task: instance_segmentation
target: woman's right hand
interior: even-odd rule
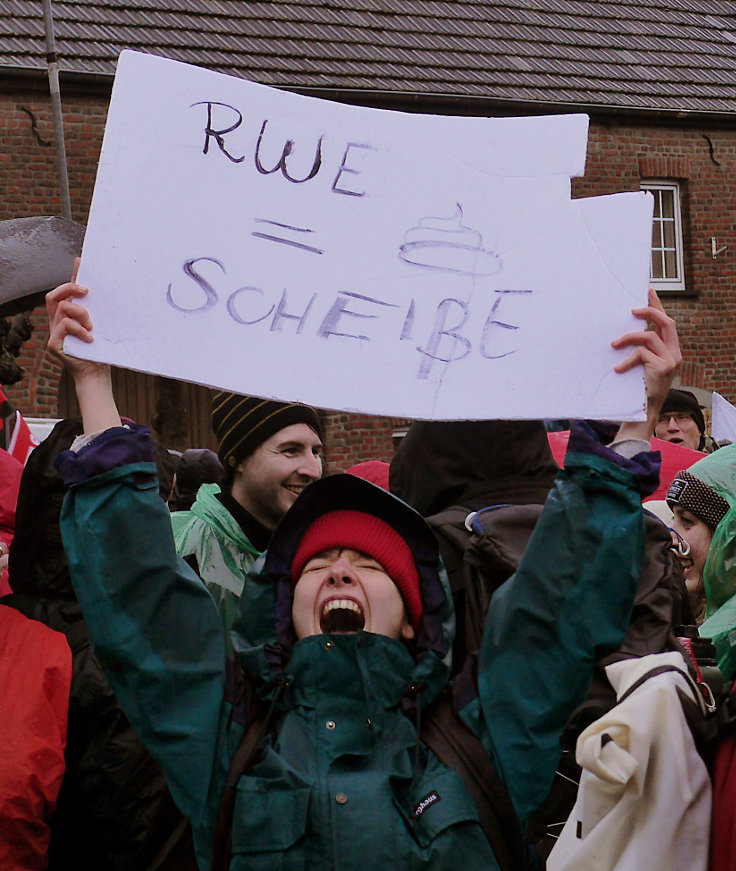
[[[120,425],[120,418],[113,398],[110,365],[69,356],[64,353],[64,340],[69,334],[89,344],[93,341],[91,320],[88,310],[77,301],[88,295],[88,290],[75,282],[79,264],[77,259],[71,281],[63,284],[48,293],[46,299],[49,324],[48,349],[70,373],[73,379],[86,434]]]
[[[86,308],[77,301],[89,294],[87,289],[76,283],[79,262],[77,258],[71,281],[60,285],[46,295],[46,302],[49,325],[48,349],[70,372],[75,379],[89,374],[98,373],[108,367],[106,365],[69,356],[64,353],[64,340],[67,335],[71,335],[87,343],[93,343],[91,318]]]

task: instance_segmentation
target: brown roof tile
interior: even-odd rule
[[[58,0],[53,4],[61,71],[113,74],[118,53],[124,48],[136,48],[266,83],[284,86],[388,90],[435,95],[479,96],[497,99],[712,112],[736,112],[736,3],[722,0],[632,0],[612,3],[601,0],[521,0],[514,2],[418,0],[254,0]],[[0,67],[43,68],[45,53],[41,4],[36,0],[0,2]]]

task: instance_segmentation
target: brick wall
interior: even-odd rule
[[[0,97],[0,219],[62,214],[57,177],[53,120],[46,82],[35,87],[12,79],[4,81]],[[83,224],[86,220],[93,188],[107,109],[107,98],[91,95],[64,99],[65,135],[73,219]],[[22,381],[5,389],[13,402],[29,416],[56,417],[60,367],[44,353],[47,325],[44,309],[38,308],[30,315],[35,330],[32,338],[24,345],[19,362],[27,372]]]
[[[370,459],[390,461],[394,448],[393,433],[407,426],[409,422],[401,419],[351,414],[337,412],[325,412],[323,416],[327,437],[326,464],[330,473],[344,471],[355,463]]]
[[[25,372],[24,377],[14,385],[5,387],[4,391],[16,407],[20,409],[27,415],[37,417],[57,417],[58,405],[59,381],[61,374],[61,367],[44,351],[47,337],[47,323],[45,311],[40,308],[34,310],[29,316],[35,328],[31,339],[26,342],[18,359]]]
[[[736,403],[736,358],[734,354],[736,322],[736,129],[676,129],[664,126],[635,126],[597,121],[591,124],[586,176],[573,182],[573,196],[589,196],[638,189],[642,178],[663,177],[680,179],[685,189],[687,293],[667,296],[666,307],[677,318],[686,362],[682,383],[717,391]],[[51,110],[44,82],[35,87],[14,79],[5,82],[0,98],[0,219],[60,213]],[[88,211],[104,125],[108,97],[105,92],[76,94],[61,86],[64,94],[65,132],[74,220],[84,223]],[[326,412],[330,471],[339,471],[363,459],[389,459],[393,449],[392,434],[402,420]],[[36,309],[31,317],[36,329],[18,361],[26,368],[26,378],[6,391],[13,401],[29,415],[56,416],[59,368],[43,351],[46,328],[44,312]],[[715,260],[711,256],[711,236],[729,248]]]
[[[622,124],[596,124],[591,129],[585,178],[574,180],[573,193],[578,197],[638,189],[641,178],[668,178],[680,181],[684,191],[683,214],[685,238],[686,293],[662,294],[668,312],[676,318],[685,362],[681,380],[685,384],[719,392],[736,404],[736,230],[736,130],[700,128],[676,129],[660,126],[630,128]],[[716,237],[718,246],[727,245],[727,250],[714,259],[711,253],[711,237]]]
[[[53,118],[48,93],[41,87],[24,87],[16,80],[5,80],[0,95],[0,218],[61,214],[56,171]],[[73,219],[83,223],[86,219],[92,193],[106,115],[108,97],[89,95],[64,98],[64,129]]]

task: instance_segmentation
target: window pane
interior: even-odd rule
[[[661,212],[663,217],[674,219],[674,192],[670,190],[664,190],[660,192],[661,200]]]
[[[677,259],[675,251],[664,251],[665,265],[665,273],[664,277],[673,279],[678,277],[677,270]]]
[[[676,244],[676,237],[674,221],[667,221],[662,223],[662,227],[664,240],[664,247],[675,249]]]
[[[665,277],[662,273],[662,261],[659,252],[653,251],[651,257],[651,277],[660,279]]]
[[[654,219],[661,217],[662,213],[661,204],[661,192],[654,190],[652,193],[654,197]]]

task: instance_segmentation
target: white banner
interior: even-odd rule
[[[642,419],[644,404],[642,371],[617,376],[611,369],[624,355],[609,348],[612,338],[643,325],[629,311],[647,300],[652,196],[640,192],[571,200],[569,179],[584,172],[588,117],[580,115],[504,119],[430,116],[354,107],[296,95],[165,59],[127,51],[120,56],[78,280],[87,286],[96,339],[92,346],[68,339],[69,352],[86,358],[263,397],[302,401],[324,408],[426,419],[575,417]]]

